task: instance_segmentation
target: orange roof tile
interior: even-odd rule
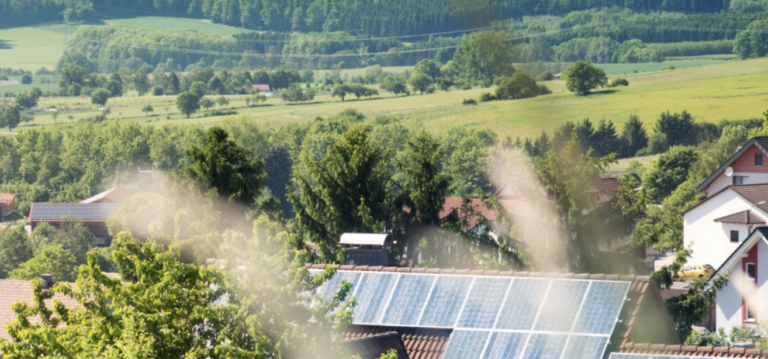
[[[6,325],[16,319],[15,314],[12,309],[12,305],[17,302],[25,302],[32,304],[31,300],[33,296],[33,291],[30,281],[6,280],[0,280],[0,337],[7,339],[11,339],[5,329]],[[61,301],[66,307],[74,307],[78,306],[78,302],[67,296],[56,294],[53,299]],[[49,306],[53,302],[47,302]]]

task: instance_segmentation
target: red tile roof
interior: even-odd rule
[[[352,325],[342,334],[345,340],[360,338],[366,338],[375,336],[395,330],[399,333],[406,350],[409,359],[441,359],[450,339],[451,330],[447,329],[404,328],[399,328],[372,326],[364,326]],[[404,358],[400,355],[399,358]]]
[[[381,333],[374,333],[375,330],[368,331],[357,328],[344,333],[344,344],[351,353],[358,356],[362,359],[379,359],[382,354],[385,354],[393,350],[397,353],[398,359],[408,359],[409,357],[404,343],[398,331],[392,331]]]
[[[267,84],[254,84],[251,86],[253,90],[254,89],[267,92],[270,92],[270,86]]]
[[[642,344],[629,344],[621,347],[620,353],[632,353],[658,355],[668,355],[698,357],[717,357],[740,358],[748,358],[763,359],[768,358],[768,350],[747,349],[741,348],[712,347],[672,345],[657,345],[644,343]]]
[[[120,203],[124,202],[126,198],[130,196],[133,192],[129,189],[124,187],[115,187],[84,200],[80,202],[85,204],[92,203]]]
[[[14,194],[6,193],[0,193],[0,202],[7,202],[9,203],[14,201],[15,197],[15,195]]]
[[[7,339],[11,339],[5,329],[6,325],[16,319],[15,314],[12,309],[12,305],[17,302],[25,302],[32,304],[31,300],[33,296],[33,291],[30,281],[6,280],[0,280],[0,337]],[[64,295],[56,294],[53,299],[61,301],[66,307],[74,307],[79,304],[73,299]],[[49,306],[53,302],[47,302]]]

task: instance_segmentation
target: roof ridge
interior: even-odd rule
[[[488,270],[451,269],[445,268],[422,268],[382,266],[354,265],[336,265],[339,270],[409,273],[436,274],[443,274],[491,276],[519,277],[565,279],[606,280],[636,282],[651,282],[651,276],[608,274],[572,273],[546,272],[512,271]],[[323,270],[334,264],[306,264],[307,269],[318,269]]]
[[[620,352],[638,352],[647,353],[663,352],[666,354],[671,354],[668,352],[681,353],[697,353],[701,354],[706,353],[731,354],[740,355],[758,355],[762,357],[768,358],[768,350],[752,349],[729,347],[696,346],[676,345],[654,344],[644,343],[627,343],[621,345]]]

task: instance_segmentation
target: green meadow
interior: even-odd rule
[[[619,127],[632,115],[638,115],[650,129],[661,112],[669,110],[675,112],[687,110],[693,114],[697,121],[716,122],[725,119],[737,120],[760,117],[768,105],[768,84],[764,79],[768,71],[768,59],[757,59],[684,69],[627,75],[631,86],[600,90],[589,96],[576,96],[565,89],[564,81],[542,82],[552,90],[552,94],[531,99],[489,102],[466,106],[461,104],[464,98],[478,98],[482,92],[492,92],[492,88],[395,97],[385,92],[380,98],[357,101],[353,99],[343,102],[326,94],[319,94],[312,104],[285,104],[280,98],[273,98],[258,107],[245,107],[245,96],[228,96],[231,102],[227,109],[260,122],[269,122],[276,125],[309,121],[318,116],[330,116],[351,107],[370,117],[379,115],[398,116],[409,125],[435,131],[455,126],[466,126],[492,129],[502,136],[534,136],[544,131],[551,131],[566,121],[612,119]],[[109,118],[131,120],[155,124],[174,123],[192,123],[212,125],[220,122],[224,116],[207,116],[205,111],[198,112],[190,119],[183,118],[176,107],[175,97],[126,97],[110,99],[107,105],[110,110]],[[94,117],[100,112],[87,98],[41,98],[40,107],[77,108],[81,110],[58,112],[57,124],[70,123]],[[20,126],[16,131],[35,126],[55,124],[51,113],[38,113],[34,121]],[[151,104],[156,110],[148,116],[140,111],[145,104]]]

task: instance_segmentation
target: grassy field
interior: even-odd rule
[[[49,25],[47,26],[29,27],[5,29],[0,30],[0,38],[6,46],[0,48],[0,67],[8,67],[33,71],[43,67],[53,70],[57,62],[64,52],[65,44],[65,27],[61,25]],[[77,26],[69,26],[68,30],[70,34],[76,30]]]
[[[649,131],[661,112],[689,110],[698,121],[717,122],[723,119],[743,119],[760,117],[768,99],[768,84],[763,79],[768,73],[768,58],[708,66],[627,76],[631,86],[615,89],[606,89],[585,97],[576,96],[566,91],[562,80],[545,82],[554,94],[531,99],[489,102],[473,106],[460,105],[464,98],[478,98],[482,92],[489,92],[493,89],[475,89],[396,98],[385,92],[380,99],[342,102],[325,94],[318,95],[312,104],[287,105],[277,98],[270,99],[264,106],[245,108],[244,96],[230,96],[231,105],[239,114],[248,116],[257,121],[267,121],[279,124],[309,121],[317,116],[331,116],[345,109],[354,108],[370,117],[381,115],[399,116],[409,125],[436,131],[455,126],[467,126],[493,129],[501,136],[534,136],[544,131],[550,131],[566,121],[579,121],[587,117],[596,122],[603,118],[613,120],[619,129],[632,113],[641,117]],[[176,108],[174,97],[124,97],[110,100],[107,107],[111,108],[110,118],[129,119],[156,124],[185,122],[210,125],[220,122],[223,117],[209,117],[200,112],[191,119],[183,119]],[[60,124],[96,116],[98,109],[86,98],[46,98],[41,100],[41,107],[88,107],[88,111],[60,112],[56,122]],[[35,121],[24,125],[20,129],[54,123],[51,113],[38,114]],[[148,102],[156,109],[152,116],[147,117],[139,110]]]
[[[147,16],[125,19],[116,19],[104,21],[107,26],[126,28],[160,30],[178,29],[193,30],[203,33],[222,36],[230,36],[239,33],[253,31],[224,25],[216,24],[206,20],[183,18],[163,17]]]

